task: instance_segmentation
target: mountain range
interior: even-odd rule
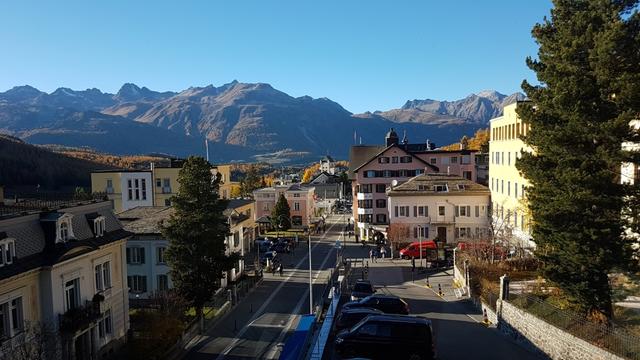
[[[234,81],[221,86],[192,87],[180,92],[158,92],[129,83],[123,85],[116,94],[105,93],[95,88],[79,91],[61,87],[49,94],[30,86],[18,86],[0,94],[0,133],[16,136],[30,143],[85,147],[116,154],[164,153],[179,156],[194,154],[204,155],[207,138],[212,162],[248,161],[263,159],[285,162],[303,162],[328,153],[338,158],[346,158],[350,145],[361,141],[365,144],[382,142],[384,134],[393,126],[398,131],[410,134],[409,142],[429,141],[442,145],[458,141],[464,135],[470,135],[476,130],[487,126],[488,120],[501,114],[503,105],[525,98],[520,92],[507,96],[491,90],[480,92],[455,101],[411,100],[398,109],[354,114],[327,98],[293,97],[264,83],[242,83]]]

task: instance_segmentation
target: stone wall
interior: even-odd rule
[[[575,360],[623,360],[623,358],[619,357],[568,333],[505,301],[498,300],[497,307],[500,313],[500,322],[498,328],[504,333],[526,347],[542,352],[552,359]]]

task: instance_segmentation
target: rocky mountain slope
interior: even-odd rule
[[[414,143],[429,140],[438,144],[448,144],[485,126],[489,119],[500,114],[503,105],[522,97],[519,93],[508,97],[494,91],[485,91],[457,101],[417,100],[409,101],[401,108],[387,111],[354,115],[338,104],[326,98],[293,97],[264,83],[241,83],[234,81],[221,86],[192,87],[178,93],[153,91],[130,83],[126,84],[115,94],[104,93],[97,89],[78,91],[62,88],[48,94],[29,86],[20,86],[0,94],[0,132],[20,137],[30,142],[42,144],[47,143],[71,146],[88,146],[101,151],[118,154],[165,153],[183,156],[190,154],[204,154],[204,138],[209,139],[211,156],[217,161],[250,160],[272,156],[313,157],[328,153],[340,158],[346,158],[349,145],[362,139],[362,143],[380,143],[389,127],[411,134],[409,140]]]

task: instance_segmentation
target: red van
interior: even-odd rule
[[[410,244],[406,247],[400,250],[400,257],[403,259],[409,259],[413,257],[417,259],[420,258],[420,242],[418,241]],[[428,258],[428,254],[433,251],[437,249],[435,242],[431,240],[423,240],[422,243],[422,258]]]

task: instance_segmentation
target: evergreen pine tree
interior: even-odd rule
[[[593,317],[603,320],[612,316],[611,290],[608,277],[613,270],[626,268],[631,262],[631,247],[624,235],[624,221],[621,215],[627,190],[619,181],[620,164],[630,158],[622,149],[622,142],[636,139],[628,123],[639,114],[640,106],[640,57],[639,14],[633,10],[638,1],[605,1],[593,0],[575,1],[555,0],[550,19],[534,26],[532,33],[539,46],[538,59],[527,58],[527,65],[536,73],[541,85],[535,86],[523,81],[523,88],[531,102],[518,107],[518,114],[530,128],[524,139],[534,152],[523,154],[516,166],[531,183],[526,195],[533,222],[531,228],[537,255],[542,260],[544,276],[564,290],[578,308]]]
[[[282,230],[287,230],[291,227],[290,218],[290,208],[284,194],[280,194],[277,202],[272,211],[271,217],[272,225]]]
[[[174,287],[195,309],[198,316],[202,314],[202,308],[220,286],[220,280],[224,276],[223,272],[232,269],[239,258],[237,254],[226,255],[225,239],[229,233],[227,219],[223,214],[228,202],[219,198],[219,189],[220,177],[213,177],[210,164],[202,157],[190,157],[185,162],[177,178],[180,185],[178,194],[171,199],[175,211],[168,221],[168,224],[162,227],[162,233],[170,242],[166,253],[167,261],[171,268],[171,276]]]

